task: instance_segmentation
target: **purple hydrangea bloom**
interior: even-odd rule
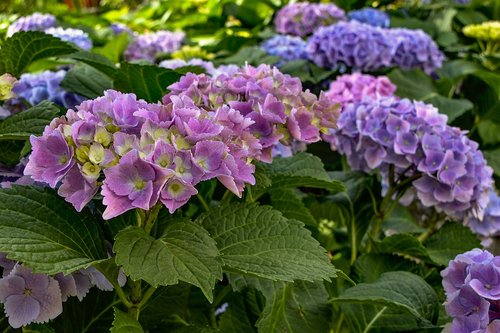
[[[352,11],[348,13],[349,20],[364,23],[377,27],[388,28],[390,24],[390,16],[386,13],[380,10],[375,9],[373,8],[367,7],[361,9]]]
[[[486,238],[495,237],[500,235],[500,198],[494,189],[490,189],[489,202],[486,208],[482,221],[477,218],[472,216],[466,219],[465,224],[475,233],[481,236]]]
[[[393,96],[396,90],[396,86],[385,76],[376,77],[371,75],[357,73],[347,74],[337,77],[330,85],[329,90],[324,94],[333,101],[338,103],[343,106],[348,105],[346,104],[360,102],[366,98],[375,99],[383,97],[389,97]]]
[[[443,284],[447,297],[445,308],[447,312],[453,319],[451,330],[453,332],[472,332],[481,333],[496,332],[500,325],[499,317],[500,313],[500,309],[498,301],[500,298],[500,257],[495,257],[487,251],[475,249],[463,254],[458,255],[455,259],[450,261],[449,266],[440,273],[443,278]]]
[[[61,293],[58,282],[54,278],[39,274],[34,274],[31,270],[20,265],[16,265],[8,275],[0,280],[0,300],[4,305],[4,310],[6,315],[9,319],[9,324],[14,328],[18,328],[33,323],[44,323],[58,316],[62,311],[62,302]]]
[[[180,48],[185,36],[183,32],[159,31],[136,36],[134,41],[126,48],[124,56],[127,61],[139,60],[143,60],[154,63],[159,55],[176,51]]]
[[[93,44],[92,41],[86,32],[78,29],[66,28],[56,27],[52,27],[45,30],[45,33],[52,35],[62,40],[73,44],[82,49],[87,51],[91,49]]]
[[[49,14],[34,13],[34,14],[24,17],[19,18],[10,25],[7,31],[7,37],[11,36],[15,33],[21,31],[43,31],[48,28],[56,26],[56,20],[54,16]]]
[[[372,71],[388,67],[395,66],[404,69],[421,69],[430,75],[441,67],[444,56],[431,38],[421,30],[397,29],[385,29],[354,21],[349,22],[340,22],[331,26],[317,29],[308,41],[309,58],[318,66],[342,70],[345,66],[362,71]]]
[[[130,35],[133,35],[133,31],[126,25],[122,23],[112,23],[109,27],[115,35],[118,35],[124,32],[125,32]]]
[[[291,61],[295,60],[308,59],[307,44],[302,38],[288,35],[275,35],[262,43],[261,48],[265,51],[270,55],[276,56],[280,57],[283,61]]]
[[[277,12],[275,22],[276,32],[283,34],[288,34],[296,36],[305,36],[314,32],[318,27],[330,25],[338,21],[341,21],[346,19],[344,11],[333,4],[322,4],[303,2],[298,3],[292,3],[287,5]]]
[[[390,66],[391,64],[393,49],[391,42],[386,36],[386,32],[380,28],[375,27],[354,21],[349,22],[340,22],[334,25],[317,29],[308,41],[308,47],[309,57],[317,66],[337,69],[341,69],[345,66],[362,71],[371,71]]]
[[[428,74],[431,74],[441,67],[444,59],[444,56],[430,36],[421,30],[414,30],[402,28],[387,29],[387,36],[394,47],[391,63],[391,66],[398,67],[405,70],[417,68],[421,69]]]
[[[186,66],[198,66],[204,68],[207,74],[212,75],[215,73],[215,68],[213,64],[214,63],[197,58],[193,58],[187,61],[186,61],[179,59],[171,59],[160,62],[159,66],[164,67],[170,69],[174,69]]]
[[[60,85],[66,73],[63,69],[56,72],[46,71],[36,74],[22,74],[17,84],[14,86],[13,91],[18,97],[26,99],[31,105],[35,105],[44,100],[48,100],[65,108],[73,108],[78,104],[85,100],[85,98],[79,95],[65,91]],[[11,103],[13,107],[15,107],[17,98]]]
[[[447,117],[441,114],[431,105],[404,99],[399,100],[390,96],[376,100],[366,100],[345,106],[338,122],[338,129],[333,131],[324,139],[330,142],[333,148],[346,155],[348,162],[353,169],[367,172],[376,169],[381,171],[383,179],[388,180],[389,165],[393,165],[397,178],[410,177],[419,178],[413,181],[413,190],[424,206],[433,207],[453,218],[459,220],[470,217],[475,217],[482,220],[488,200],[488,191],[492,184],[492,170],[487,164],[482,154],[478,149],[478,144],[470,139],[460,129],[446,125]]]

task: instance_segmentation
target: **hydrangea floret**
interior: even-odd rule
[[[54,16],[49,14],[34,13],[34,14],[27,16],[19,18],[10,25],[7,31],[7,37],[11,36],[17,32],[22,31],[43,31],[51,27],[56,26],[56,20]]]
[[[73,44],[82,49],[87,51],[91,49],[93,44],[92,41],[87,33],[83,31],[78,29],[57,27],[52,27],[45,30],[45,33],[52,35],[62,40]]]
[[[308,59],[307,48],[307,43],[302,38],[288,35],[276,35],[262,42],[261,48],[265,51],[270,55],[276,56],[280,57],[283,61],[304,60]]]
[[[143,60],[154,63],[161,54],[166,54],[174,52],[180,48],[185,36],[184,32],[174,32],[163,30],[152,33],[148,33],[141,35],[137,35],[132,43],[128,45],[124,55],[126,61]]]
[[[384,28],[388,28],[390,24],[390,16],[386,12],[373,8],[367,7],[358,10],[350,11],[348,15],[349,20],[368,24],[372,26],[380,27]]]

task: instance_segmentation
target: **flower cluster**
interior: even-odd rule
[[[385,76],[376,77],[371,75],[358,73],[351,74],[347,74],[337,77],[335,81],[331,82],[329,89],[325,94],[329,99],[340,104],[342,107],[350,103],[357,103],[367,98],[374,99],[393,96],[396,89],[396,86]]]
[[[468,25],[463,28],[463,33],[467,36],[473,38],[490,42],[491,41],[500,42],[500,21],[490,21],[479,24]]]
[[[432,39],[422,31],[405,29],[385,29],[354,21],[349,22],[340,22],[332,26],[319,28],[308,40],[308,46],[309,58],[319,66],[336,69],[345,66],[362,71],[372,71],[387,67],[395,66],[405,69],[419,68],[430,74],[441,67],[444,57]]]
[[[293,36],[285,35],[276,35],[263,42],[261,46],[263,50],[270,55],[277,56],[286,61],[300,60],[308,58],[307,49],[307,44],[302,38]]]
[[[179,59],[171,59],[160,62],[159,66],[171,69],[174,69],[186,66],[198,66],[204,68],[207,74],[213,75],[214,74],[216,70],[212,62],[206,61],[199,58],[193,58],[187,61]]]
[[[72,108],[86,99],[84,97],[65,91],[60,85],[61,82],[66,74],[65,70],[61,70],[56,72],[46,71],[36,74],[25,74],[21,75],[20,79],[11,91],[16,94],[18,98],[25,98],[31,105],[35,105],[44,100],[48,100],[66,108]],[[14,107],[17,103],[15,98],[10,104]]]
[[[319,27],[330,25],[338,21],[341,21],[346,19],[344,11],[333,4],[320,4],[314,3],[302,2],[300,3],[292,3],[287,5],[277,12],[275,20],[275,26],[278,33],[294,35],[303,37],[312,33]]]
[[[389,169],[393,167],[395,176],[400,179],[407,177],[413,179],[413,189],[424,206],[435,207],[438,212],[443,212],[452,218],[459,220],[472,216],[482,220],[485,208],[489,200],[488,191],[492,185],[492,169],[487,165],[482,153],[478,149],[478,144],[470,139],[460,129],[446,125],[447,117],[438,113],[437,109],[431,105],[409,100],[387,97],[376,100],[366,100],[345,106],[338,122],[338,130],[333,130],[331,136],[325,137],[338,151],[346,155],[349,163],[353,169],[367,172],[376,169],[382,172],[383,178],[388,179],[390,174]]]
[[[17,328],[33,323],[43,323],[55,318],[62,312],[63,304],[70,297],[75,296],[81,301],[93,286],[106,291],[114,290],[112,284],[98,271],[94,268],[80,270],[69,275],[58,274],[54,276],[34,273],[28,268],[6,258],[4,254],[0,253],[0,268],[3,268],[3,276],[0,280],[0,303],[4,303],[4,311],[9,320],[10,327]],[[123,287],[126,281],[125,276],[121,271],[117,282]]]
[[[367,7],[362,9],[349,12],[348,15],[349,20],[368,24],[372,26],[380,27],[384,28],[388,28],[390,24],[390,16],[386,13],[380,10],[372,8]]]
[[[500,331],[500,257],[494,257],[490,252],[477,249],[459,255],[453,260],[449,262],[449,266],[440,273],[443,278],[443,286],[445,290],[447,298],[445,305],[446,312],[453,318],[451,332],[491,333]]]
[[[48,28],[56,26],[56,20],[54,16],[49,14],[34,13],[34,14],[25,17],[21,17],[12,23],[9,27],[7,31],[7,37],[11,36],[17,32],[22,31],[43,31]]]
[[[125,32],[130,35],[133,35],[133,31],[126,25],[122,23],[112,23],[109,27],[115,36]]]
[[[14,85],[17,81],[17,79],[10,74],[6,73],[0,76],[0,100],[7,100],[15,97],[15,95],[12,91],[12,89]]]
[[[169,87],[170,91],[175,94],[186,94],[200,106],[209,110],[214,109],[226,104],[253,122],[250,128],[253,134],[258,138],[262,151],[254,158],[267,162],[271,161],[273,148],[280,143],[288,147],[295,141],[309,143],[318,141],[322,132],[327,133],[330,128],[334,128],[338,114],[337,104],[331,101],[322,93],[319,98],[308,91],[303,91],[300,79],[283,74],[276,68],[265,65],[255,67],[247,65],[235,73],[218,75],[211,79],[203,75],[188,74],[177,83]]]
[[[183,32],[159,31],[136,36],[135,39],[127,48],[124,55],[127,61],[139,60],[143,60],[154,63],[160,54],[172,53],[180,48],[185,36]]]
[[[474,233],[479,235],[487,239],[493,237],[500,236],[500,198],[494,189],[490,189],[489,202],[484,213],[482,221],[475,217],[471,217],[467,218],[464,222]]]
[[[56,27],[52,27],[45,30],[45,33],[52,35],[62,40],[73,44],[86,51],[92,49],[92,41],[89,37],[87,33],[83,31],[78,29]]]

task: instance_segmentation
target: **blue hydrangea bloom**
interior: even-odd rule
[[[34,13],[34,14],[25,17],[21,17],[12,23],[9,27],[7,31],[7,37],[11,36],[15,33],[21,31],[42,31],[48,28],[52,27],[56,25],[56,20],[54,16],[49,14]]]
[[[87,33],[81,30],[69,28],[65,29],[60,27],[54,28],[53,26],[52,28],[46,29],[45,33],[52,35],[61,39],[61,40],[69,42],[75,45],[84,50],[90,50],[92,47],[92,42]]]
[[[300,60],[308,58],[307,49],[307,43],[302,38],[288,35],[276,35],[263,42],[261,46],[263,50],[270,55],[277,56],[286,61]]]
[[[66,71],[61,70],[57,72],[45,71],[38,74],[25,74],[21,75],[19,82],[14,86],[13,91],[18,97],[26,99],[31,105],[35,105],[44,100],[48,100],[65,108],[73,108],[86,99],[79,95],[65,91],[60,85],[61,82],[66,74]]]
[[[382,27],[384,28],[388,28],[390,24],[390,16],[386,13],[380,10],[375,9],[367,7],[362,9],[349,12],[348,15],[349,20],[368,24],[372,26]]]

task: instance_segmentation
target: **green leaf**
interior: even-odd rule
[[[297,60],[286,62],[280,66],[280,71],[289,75],[300,78],[302,82],[310,82],[316,84],[324,80],[334,73],[336,71],[326,70],[323,68],[319,67],[312,63],[306,60]]]
[[[267,206],[236,204],[217,207],[199,217],[196,221],[208,230],[217,243],[222,261],[226,270],[241,274],[283,281],[305,280],[309,281],[328,280],[335,275],[336,269],[330,264],[325,251],[303,226],[301,222],[287,219],[279,212]]]
[[[11,166],[18,164],[20,159],[22,155],[23,148],[24,148],[27,141],[23,142],[23,141],[0,140],[0,162],[6,165]]]
[[[307,225],[311,225],[315,226],[317,224],[315,219],[309,210],[295,192],[291,189],[279,189],[275,190],[272,190],[269,192],[273,208],[281,212],[286,218],[291,219],[299,220]]]
[[[480,241],[468,228],[457,223],[449,222],[439,229],[438,232],[431,236],[424,244],[431,259],[435,262],[441,265],[448,265],[449,261],[455,258],[458,254],[463,253],[472,249],[480,247]]]
[[[257,324],[260,333],[273,333],[277,332],[298,333],[314,333],[329,332],[330,305],[328,303],[328,294],[322,282],[316,284],[300,281],[294,283],[272,282],[268,281],[265,288],[262,290],[266,299],[266,305]]]
[[[94,68],[111,77],[115,76],[116,69],[115,64],[107,58],[99,54],[89,52],[85,51],[81,51],[68,55],[67,57],[81,62],[86,64]]]
[[[488,120],[484,120],[479,123],[478,129],[479,133],[479,134],[482,140],[485,144],[495,144],[500,142],[500,125],[493,122],[493,121]]]
[[[38,135],[42,134],[45,126],[49,124],[53,118],[57,117],[59,110],[54,104],[48,101],[42,101],[41,103],[24,111],[8,117],[0,122],[0,140],[28,140],[31,134]]]
[[[226,310],[220,317],[219,324],[218,326],[221,333],[252,333],[256,331],[254,325],[251,320],[252,313],[248,313],[250,312],[246,303],[247,299],[247,295],[238,293],[234,293],[227,301],[228,305]]]
[[[382,253],[395,254],[417,258],[426,261],[431,261],[429,255],[427,251],[420,241],[415,237],[411,235],[407,234],[396,234],[385,238],[381,241],[377,241],[373,243],[373,249],[375,253]]]
[[[100,71],[87,65],[82,64],[70,70],[65,76],[61,83],[61,87],[68,91],[93,99],[103,95],[104,91],[112,87],[112,80]]]
[[[387,230],[393,233],[406,233],[410,234],[415,233],[421,233],[426,231],[426,229],[419,226],[415,220],[415,218],[412,214],[407,208],[402,206],[398,204],[384,220],[382,224],[383,230]]]
[[[234,64],[239,66],[243,66],[247,63],[251,65],[258,65],[263,63],[268,64],[273,64],[277,63],[280,59],[279,57],[273,56],[268,55],[263,49],[257,46],[247,46],[241,48],[235,53],[230,56],[223,59],[220,63],[225,64]]]
[[[38,31],[22,31],[15,34],[4,42],[0,50],[0,73],[6,72],[18,77],[23,72],[26,67],[35,61],[46,58],[63,55],[78,51],[74,46],[55,37]]]
[[[422,278],[409,272],[398,271],[396,272],[388,272],[381,275],[379,279],[372,283],[361,283],[353,287],[348,289],[333,301],[339,303],[357,303],[379,305],[403,311],[426,323],[435,323],[438,317],[439,305],[438,297],[432,287],[425,282]]]
[[[175,82],[177,82],[182,75],[176,71],[152,65],[142,65],[123,62],[120,65],[120,69],[117,71],[114,83],[114,88],[123,92],[136,94],[138,98],[142,98],[149,102],[158,102],[166,94],[168,86]]]
[[[328,174],[325,170],[323,164],[319,158],[308,153],[301,152],[291,157],[283,158],[275,158],[271,164],[259,163],[258,168],[259,172],[264,173],[271,181],[271,186],[266,188],[257,184],[255,191],[255,196],[258,197],[270,189],[283,188],[303,187],[320,188],[326,189],[332,192],[340,192],[346,190],[341,182],[330,178]]]
[[[398,69],[393,69],[388,76],[393,83],[396,84],[397,88],[396,94],[399,96],[417,100],[432,104],[439,109],[439,112],[447,115],[450,123],[457,118],[473,107],[473,105],[468,99],[451,99],[439,94],[439,90],[434,84],[431,78],[421,71],[420,70],[406,71],[402,71]]]
[[[68,274],[79,269],[85,268],[107,258],[103,238],[95,218],[87,212],[77,213],[71,205],[67,203],[52,190],[23,186],[14,186],[10,189],[0,189],[0,252],[6,252],[8,258],[20,261],[40,273],[53,274],[61,272]]]
[[[392,271],[410,271],[414,273],[418,270],[419,266],[416,262],[392,254],[368,253],[359,257],[355,263],[354,270],[358,276],[360,276],[362,282],[374,282],[379,278],[381,274]]]
[[[135,280],[142,279],[153,286],[164,285],[174,285],[182,281],[198,286],[210,302],[213,298],[212,291],[216,281],[222,278],[221,266],[217,259],[218,251],[215,242],[210,236],[207,231],[197,224],[177,222],[169,225],[158,240],[146,234],[143,229],[136,227],[129,227],[119,232],[115,238],[114,250],[116,254],[116,263],[122,266],[126,274]]]
[[[141,323],[145,329],[157,328],[161,329],[172,323],[178,323],[180,317],[181,318],[188,321],[190,312],[188,307],[190,291],[190,285],[185,283],[181,283],[176,285],[158,288],[150,299],[142,309],[141,312],[140,319]],[[201,296],[205,306],[206,302],[203,296]]]
[[[500,100],[500,75],[492,71],[484,69],[475,72],[472,74],[482,80],[492,88],[497,95]]]
[[[493,150],[487,150],[483,151],[484,156],[488,162],[488,166],[489,164],[493,169],[496,176],[500,176],[500,147],[499,149]]]
[[[115,308],[114,309],[114,316],[113,325],[109,332],[114,333],[145,333],[138,321],[128,314]]]
[[[106,57],[114,63],[118,63],[120,61],[120,57],[124,52],[127,47],[130,38],[128,33],[125,32],[111,39],[105,46],[98,48],[94,48],[93,51],[94,52],[101,55]]]

